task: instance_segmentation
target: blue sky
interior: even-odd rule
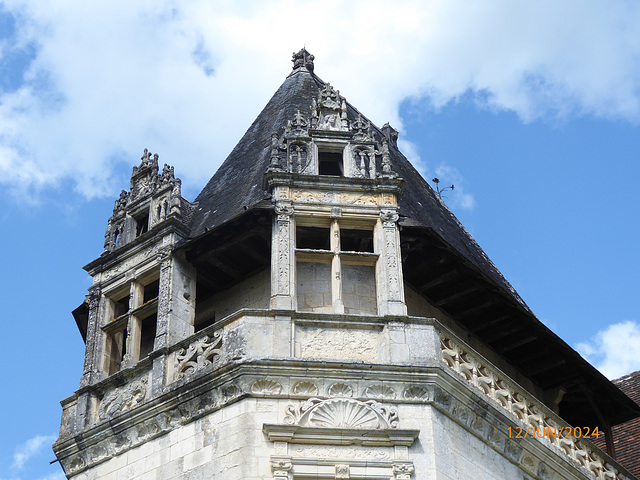
[[[59,465],[49,466],[61,412],[59,401],[76,390],[82,368],[83,344],[70,312],[81,303],[91,280],[81,267],[101,254],[107,220],[120,190],[128,188],[131,169],[146,147],[176,168],[186,198],[193,199],[288,74],[291,52],[305,44],[316,57],[316,72],[379,126],[388,121],[401,130],[401,148],[427,178],[437,177],[456,186],[445,201],[543,322],[612,378],[640,369],[640,317],[637,312],[640,220],[640,31],[640,4],[621,0],[604,3],[587,0],[520,2],[494,0],[394,2],[393,10],[383,1],[250,2],[239,8],[228,2],[92,2],[29,2],[0,0],[0,248],[0,301],[4,309],[0,346],[5,353],[0,378],[4,393],[0,398],[4,418],[0,430],[0,480],[55,480],[63,478]]]

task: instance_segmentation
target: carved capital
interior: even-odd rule
[[[414,471],[414,467],[412,463],[405,462],[407,463],[397,463],[393,465],[393,472],[395,480],[410,480],[411,476]]]
[[[395,226],[399,218],[399,216],[397,212],[393,210],[382,210],[380,213],[380,217],[383,223],[384,227],[390,228]]]
[[[162,263],[168,261],[171,255],[172,249],[170,246],[162,246],[164,247],[160,247],[157,251],[156,257],[158,261],[158,262]]]
[[[289,480],[292,467],[292,462],[290,458],[273,459],[272,457],[271,462],[271,468],[273,472],[273,476],[274,480]]]
[[[85,297],[85,303],[88,307],[90,311],[98,308],[101,296],[100,288],[94,288],[89,289],[89,293]]]
[[[294,208],[289,205],[276,205],[275,210],[277,217],[279,221],[289,221],[294,212]]]

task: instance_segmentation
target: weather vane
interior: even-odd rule
[[[432,179],[436,186],[436,192],[438,196],[442,199],[444,197],[442,195],[444,191],[448,190],[452,190],[453,191],[455,187],[453,184],[449,186],[442,188],[439,187],[440,179],[436,177]]]

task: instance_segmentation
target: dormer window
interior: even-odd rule
[[[343,152],[343,148],[318,148],[318,175],[339,176],[344,176]]]
[[[296,237],[297,307],[300,311],[324,313],[377,314],[376,269],[378,254],[374,252],[373,231],[373,224],[351,224],[347,221],[334,219],[329,221],[325,220],[325,225],[317,226],[318,220],[307,218],[297,218]]]

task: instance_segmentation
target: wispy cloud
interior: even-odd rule
[[[635,321],[627,321],[613,324],[600,331],[591,339],[586,342],[577,344],[575,349],[606,376],[611,379],[618,378],[624,375],[640,369],[640,324]]]
[[[53,435],[38,435],[17,446],[14,453],[13,458],[12,468],[19,470],[23,468],[28,461],[33,457],[39,454],[43,448],[48,446],[55,441],[56,437]]]
[[[0,182],[7,188],[33,192],[71,179],[77,190],[88,197],[114,193],[126,179],[118,177],[123,161],[129,168],[145,146],[160,154],[162,161],[178,165],[177,172],[188,185],[201,185],[224,158],[288,72],[287,57],[304,44],[316,55],[316,73],[340,88],[342,93],[378,124],[388,121],[400,129],[399,103],[408,98],[426,98],[435,109],[472,91],[480,107],[515,111],[523,120],[583,114],[640,121],[640,39],[636,27],[640,22],[640,4],[615,0],[606,4],[589,0],[514,2],[508,0],[450,1],[398,0],[392,10],[381,0],[290,2],[211,2],[203,0],[181,3],[174,0],[131,2],[27,2],[23,0],[5,0],[0,14],[11,16],[16,22],[10,38],[0,39],[0,60],[13,69],[10,80],[0,81]]]

